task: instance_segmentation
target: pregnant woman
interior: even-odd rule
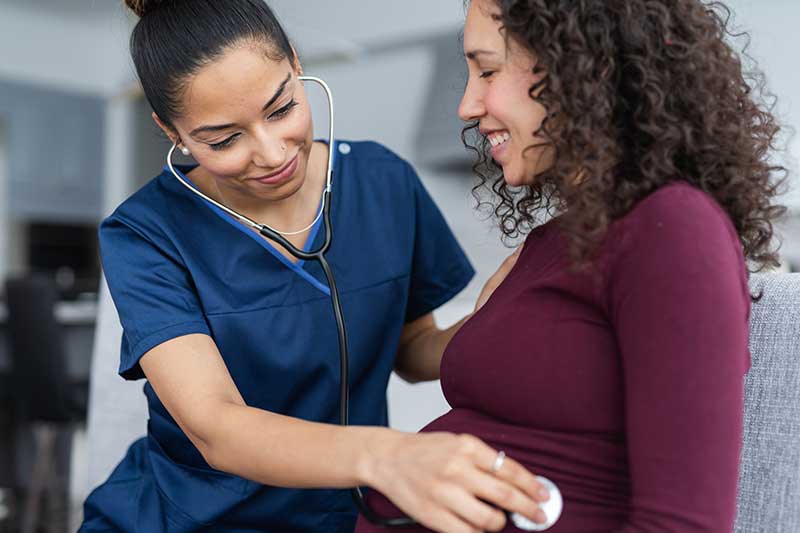
[[[696,0],[473,0],[469,5],[463,41],[469,76],[459,115],[480,133],[478,170],[493,187],[500,224],[508,235],[528,233],[513,269],[484,306],[455,334],[442,359],[441,382],[452,410],[423,430],[474,434],[532,471],[553,480],[563,494],[563,513],[550,532],[731,532],[734,523],[742,426],[743,380],[749,366],[748,325],[751,296],[747,285],[748,269],[771,264],[772,221],[782,212],[772,201],[782,169],[768,163],[778,128],[728,42],[726,9]],[[485,531],[518,531],[500,510],[486,506]],[[402,514],[377,493],[370,502],[385,514]],[[361,519],[356,531],[366,533],[380,530]]]

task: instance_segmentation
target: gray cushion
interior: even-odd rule
[[[763,299],[752,306],[750,347],[753,365],[746,378],[745,395],[744,438],[739,489],[738,514],[735,529],[736,533],[775,532],[800,532],[800,274],[764,274],[752,276],[750,285],[754,295],[763,290]]]

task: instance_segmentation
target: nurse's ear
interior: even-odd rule
[[[181,144],[181,140],[178,134],[169,126],[161,120],[154,111],[151,115],[154,121],[173,144],[178,144],[181,151],[184,155],[190,155],[189,149],[184,145]]]
[[[291,45],[292,53],[293,54],[291,62],[297,76],[303,76],[303,70],[302,65],[300,62],[299,57],[296,50],[293,45]]]

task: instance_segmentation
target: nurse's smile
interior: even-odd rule
[[[254,180],[262,184],[272,186],[279,185],[292,178],[298,168],[299,163],[299,159],[298,155],[295,155],[286,166],[270,174],[264,176],[252,178]]]

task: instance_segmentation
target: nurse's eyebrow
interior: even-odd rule
[[[290,72],[278,88],[277,90],[270,100],[263,106],[262,111],[266,111],[281,97],[292,77],[292,73]]]
[[[283,94],[292,77],[292,72],[289,72],[274,94],[264,106],[263,105],[262,111],[268,110]],[[195,129],[190,132],[190,136],[194,137],[198,134],[205,133],[211,133],[229,129],[235,127],[235,124],[223,124],[221,125],[216,125],[202,126]]]
[[[475,49],[477,50],[472,50],[464,54],[466,58],[472,60],[476,60],[480,56],[485,55],[496,56],[499,54],[493,51],[481,49]]]

